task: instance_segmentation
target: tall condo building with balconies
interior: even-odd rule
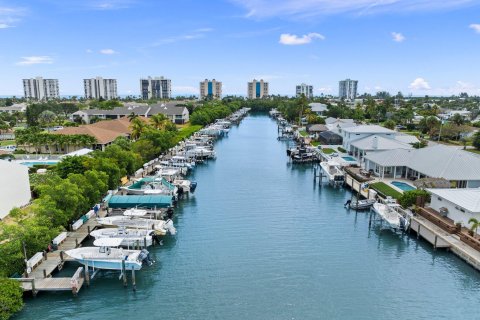
[[[206,99],[204,98],[215,99],[221,99],[222,93],[222,82],[217,81],[214,79],[210,80],[206,79],[204,81],[200,82],[200,99]]]
[[[296,97],[300,97],[303,93],[307,99],[309,99],[313,97],[313,87],[312,85],[308,85],[304,83],[301,84],[296,86]]]
[[[345,80],[339,81],[339,98],[342,99],[353,100],[356,98],[357,94],[357,89],[358,81],[356,80],[347,79]]]
[[[101,98],[107,100],[113,99],[117,98],[117,79],[104,79],[100,77],[90,79],[84,79],[84,90],[86,99],[99,99]]]
[[[26,99],[43,100],[54,99],[59,98],[59,84],[58,79],[44,79],[41,77],[34,78],[28,79],[23,79],[24,94]]]
[[[157,77],[153,78],[151,77],[140,79],[140,87],[141,95],[143,100],[156,99],[171,99],[171,80],[163,77]]]
[[[260,99],[264,97],[268,97],[269,95],[269,84],[262,79],[258,81],[255,78],[252,82],[248,82],[248,99]]]

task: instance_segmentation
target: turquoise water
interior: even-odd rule
[[[58,163],[59,161],[57,160],[55,161],[33,161],[27,162],[29,161],[23,162],[20,163],[24,165],[25,165],[29,167],[33,167],[35,165],[54,165]]]
[[[354,158],[350,156],[346,156],[342,157],[342,158],[347,161],[355,162],[358,161]]]
[[[294,166],[288,163],[285,150],[287,143],[277,141],[277,125],[266,116],[251,116],[230,131],[229,136],[216,144],[217,160],[197,167],[192,177],[199,183],[194,197],[180,203],[176,211],[177,237],[165,239],[163,246],[151,250],[157,261],[155,265],[137,273],[137,293],[132,292],[131,286],[124,290],[117,273],[106,273],[95,279],[90,288],[82,288],[78,298],[73,298],[71,293],[40,293],[37,298],[27,300],[27,306],[17,319],[124,319],[137,318],[162,319],[471,319],[477,317],[480,298],[480,274],[452,254],[441,250],[434,252],[432,246],[411,236],[394,234],[369,225],[369,214],[345,210],[342,205],[352,196],[349,191],[313,184],[313,172],[310,166]],[[64,274],[73,274],[73,265]]]
[[[406,183],[397,181],[392,181],[391,184],[404,191],[408,191],[415,190],[416,188]]]

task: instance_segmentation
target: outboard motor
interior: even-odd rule
[[[344,205],[344,207],[346,207],[350,205],[351,201],[350,198],[349,201],[348,199]]]
[[[139,254],[138,258],[142,263],[146,263],[149,267],[150,266],[154,263],[153,258],[152,260],[149,253],[146,249],[142,249]]]
[[[168,219],[172,219],[174,212],[173,208],[169,207],[166,212],[167,214]]]
[[[195,181],[191,181],[190,188],[190,192],[193,193],[194,193],[195,190],[197,186],[197,182]]]
[[[173,221],[170,219],[168,219],[165,224],[165,229],[169,231],[168,232],[172,235],[175,235],[176,233],[176,229],[173,224]]]

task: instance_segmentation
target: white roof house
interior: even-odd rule
[[[410,143],[420,142],[416,137],[403,134],[387,128],[377,125],[360,125],[351,127],[343,128],[341,133],[343,140],[343,145],[346,150],[352,153],[355,157],[360,158],[364,156],[369,151],[375,151],[397,149],[397,148],[406,149],[411,149],[412,147]]]
[[[326,111],[327,111],[327,105],[320,103],[310,103],[309,105],[313,113],[320,114],[321,114]]]
[[[353,119],[342,119],[330,117],[329,117],[325,119],[325,122],[328,130],[340,135],[344,127],[345,128],[356,126],[356,124]]]
[[[480,156],[476,154],[465,151],[460,148],[441,145],[435,145],[435,146],[418,149],[398,149],[367,154],[365,157],[365,169],[372,170],[378,175],[384,177],[407,177],[421,178],[426,177],[439,178],[443,178],[452,182],[458,187],[463,188],[473,188],[480,187]]]
[[[2,183],[0,185],[0,219],[2,219],[9,214],[10,210],[16,207],[20,207],[28,204],[31,198],[29,177],[28,172],[28,167],[24,165],[3,160],[0,160],[0,177],[2,177]]]
[[[480,188],[469,188],[465,189],[426,189],[431,195],[431,200],[430,207],[439,212],[446,212],[447,217],[448,217],[456,222],[461,222],[464,226],[468,226],[468,220],[472,218],[480,219]]]

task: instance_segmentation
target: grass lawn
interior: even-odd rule
[[[189,137],[194,133],[200,130],[202,127],[201,125],[197,125],[185,124],[187,125],[183,125],[179,130],[175,138],[177,143],[182,140]]]
[[[308,134],[306,131],[305,131],[299,131],[299,134],[304,137],[309,135]]]
[[[379,193],[385,196],[390,196],[396,199],[398,199],[403,195],[388,185],[382,182],[378,182],[370,185],[371,188],[375,190]]]
[[[474,149],[466,149],[466,151],[478,154],[480,154],[480,150]]]
[[[325,154],[331,154],[335,152],[336,152],[334,149],[330,148],[322,148],[322,152]]]
[[[316,147],[321,144],[319,143],[321,142],[316,141],[312,141],[311,144],[312,146]]]
[[[4,140],[0,141],[0,146],[3,146],[15,144],[15,140]]]

